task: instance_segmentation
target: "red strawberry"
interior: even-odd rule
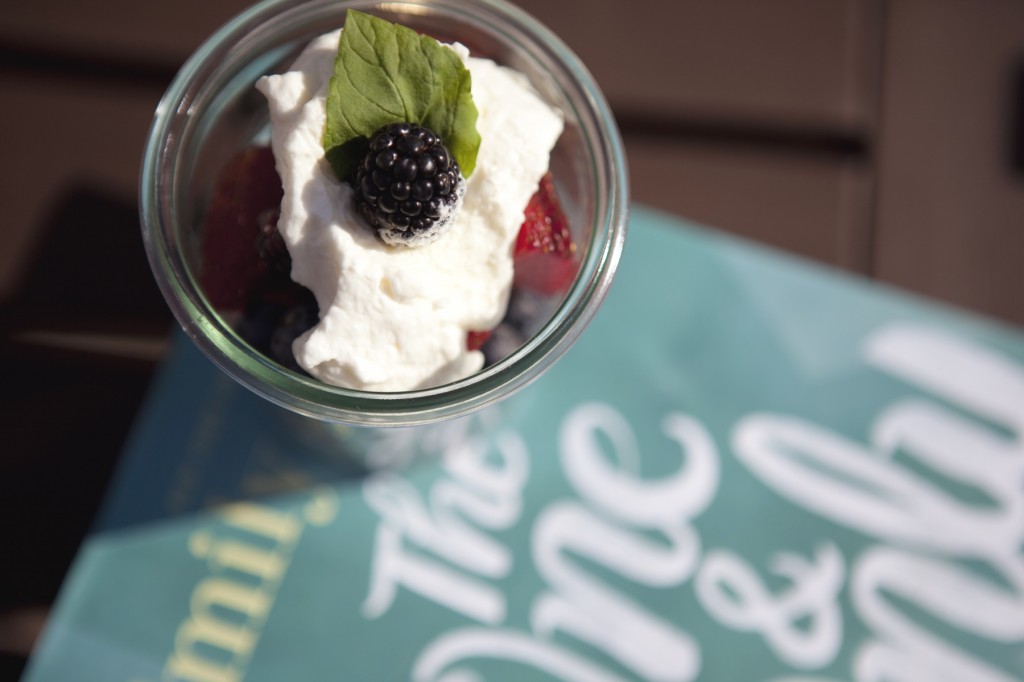
[[[525,219],[518,234],[514,251],[514,265],[515,269],[514,286],[549,295],[564,292],[572,282],[577,272],[577,264],[574,259],[576,249],[564,214],[557,197],[551,175],[547,172],[541,180],[537,191],[531,199],[525,211]]]
[[[491,335],[492,331],[471,331],[467,333],[466,348],[471,351],[481,349]]]
[[[268,147],[252,147],[244,150],[230,160],[218,178],[204,220],[203,231],[201,283],[207,297],[214,306],[222,310],[238,310],[243,308],[251,295],[271,283],[280,273],[273,260],[265,256],[270,253],[287,253],[272,242],[280,237],[276,234],[276,219],[283,193],[280,179],[275,170],[273,154]]]

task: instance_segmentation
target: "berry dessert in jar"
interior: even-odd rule
[[[609,113],[587,74],[564,47],[526,15],[502,3],[332,3],[314,2],[261,5],[223,30],[182,71],[159,110],[142,175],[143,228],[155,274],[179,320],[203,350],[228,373],[265,397],[305,414],[356,424],[414,424],[455,416],[494,402],[527,383],[569,347],[596,309],[611,280],[624,235],[626,186],[621,148]]]

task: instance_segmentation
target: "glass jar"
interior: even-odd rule
[[[269,0],[242,13],[213,35],[184,65],[158,106],[143,160],[140,191],[142,229],[147,253],[158,284],[183,329],[217,366],[257,394],[301,414],[333,422],[367,426],[408,426],[450,419],[497,402],[534,380],[573,344],[597,310],[611,283],[625,239],[628,197],[627,171],[619,134],[608,106],[587,70],[558,38],[521,10],[498,0],[412,0],[393,2],[358,0]],[[467,378],[438,387],[404,392],[381,393],[338,388],[284,367],[252,348],[206,298],[199,283],[203,215],[219,171],[242,148],[267,141],[269,116],[266,101],[253,85],[263,75],[283,72],[311,39],[342,26],[349,8],[370,13],[447,42],[462,42],[474,56],[486,57],[524,73],[541,97],[565,114],[566,127],[552,154],[550,169],[579,253],[579,269],[574,283],[531,323],[532,336],[514,351]]]

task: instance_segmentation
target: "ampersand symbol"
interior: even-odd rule
[[[842,644],[842,620],[837,597],[845,579],[845,563],[837,547],[831,543],[820,546],[812,561],[793,553],[779,553],[772,562],[771,573],[788,580],[789,584],[775,595],[769,590],[753,568],[741,558],[723,549],[709,552],[700,570],[695,584],[698,598],[709,614],[724,625],[733,629],[760,633],[778,658],[792,667],[806,669],[822,667],[833,660]]]

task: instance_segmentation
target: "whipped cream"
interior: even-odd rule
[[[325,104],[341,31],[334,31],[311,42],[286,74],[263,77],[256,86],[269,100],[272,147],[285,192],[278,227],[292,257],[292,279],[315,293],[321,321],[292,344],[297,363],[313,376],[329,384],[370,391],[401,391],[437,386],[468,376],[483,367],[483,353],[466,349],[467,331],[493,329],[505,314],[513,276],[512,248],[527,204],[549,164],[550,153],[563,129],[562,115],[542,101],[521,74],[488,60],[470,57],[465,46],[451,45],[471,72],[473,97],[479,113],[477,127],[482,139],[474,172],[467,180],[463,202],[449,229],[436,241],[420,247],[394,247],[383,244],[356,213],[351,185],[337,180],[325,158],[321,140],[325,119]]]

